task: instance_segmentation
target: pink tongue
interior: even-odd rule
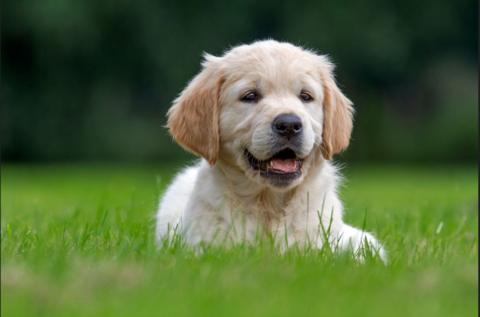
[[[289,173],[296,172],[297,170],[297,160],[293,159],[283,159],[285,160],[279,159],[272,159],[270,162],[270,166],[271,168],[285,173]]]

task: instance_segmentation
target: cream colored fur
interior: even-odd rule
[[[269,40],[236,47],[221,57],[206,55],[202,70],[179,96],[169,111],[168,127],[175,140],[186,149],[204,158],[198,163],[180,173],[168,188],[160,202],[157,218],[156,236],[158,241],[169,238],[175,233],[183,235],[187,244],[212,243],[228,246],[237,243],[255,242],[258,237],[266,234],[274,237],[279,248],[283,250],[294,245],[321,248],[325,242],[325,229],[329,228],[328,242],[335,248],[343,250],[349,248],[358,251],[368,243],[385,261],[386,255],[382,246],[371,234],[352,227],[342,222],[343,208],[337,194],[340,178],[336,167],[328,160],[348,146],[352,125],[352,104],[336,85],[333,75],[333,64],[325,57],[290,44]],[[245,148],[261,161],[270,157],[274,137],[271,126],[275,117],[284,113],[293,113],[299,117],[303,125],[303,141],[297,155],[304,160],[301,175],[286,186],[276,186],[249,165],[244,155]],[[240,96],[251,89],[261,92],[261,99],[255,103],[241,102]],[[303,102],[298,95],[305,89],[314,97],[312,102]]]

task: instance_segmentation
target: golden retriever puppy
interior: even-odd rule
[[[211,243],[228,245],[254,242],[263,235],[272,236],[281,250],[293,246],[321,248],[324,243],[330,243],[334,250],[350,248],[357,252],[367,245],[385,260],[385,253],[380,243],[370,234],[345,224],[342,219],[342,204],[336,192],[340,178],[335,167],[330,161],[333,155],[348,147],[352,126],[353,105],[335,83],[332,64],[328,58],[290,44],[267,40],[233,48],[220,58],[206,54],[202,70],[188,85],[175,101],[168,113],[168,128],[174,139],[187,150],[203,158],[200,162],[178,174],[161,199],[157,215],[156,236],[158,241],[169,238],[174,232],[183,235],[187,244]]]

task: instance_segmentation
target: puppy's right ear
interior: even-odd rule
[[[188,85],[174,102],[173,106],[169,109],[167,126],[172,136],[182,147],[191,152],[204,158],[212,165],[217,161],[220,145],[219,122],[219,98],[222,84],[224,80],[217,65],[216,57],[207,55],[202,65],[203,69]]]

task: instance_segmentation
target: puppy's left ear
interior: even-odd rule
[[[336,154],[342,151],[348,147],[353,125],[353,104],[341,91],[335,81],[333,73],[333,65],[326,58],[322,61],[324,66],[321,71],[322,80],[324,91],[324,95],[323,110],[324,116],[322,141],[321,150],[322,154],[325,159],[329,160]]]
[[[174,139],[185,149],[195,154],[204,157],[212,166],[217,161],[220,146],[219,123],[219,97],[221,88],[223,81],[219,68],[215,65],[215,57],[211,56],[206,56],[202,65],[203,69],[188,85],[174,102],[173,106],[169,109],[167,126]]]

